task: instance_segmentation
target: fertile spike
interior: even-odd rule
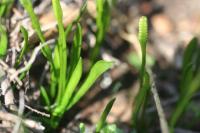
[[[142,16],[139,21],[139,36],[138,34],[140,44],[144,46],[141,47],[147,46],[146,45],[148,38],[148,26],[147,17],[143,16]]]

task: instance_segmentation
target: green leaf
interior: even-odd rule
[[[94,65],[91,69],[89,73],[89,74],[84,82],[81,86],[79,90],[77,91],[75,95],[72,99],[72,100],[69,104],[67,108],[68,109],[69,109],[83,97],[89,89],[94,83],[101,74],[113,66],[113,63],[111,62],[109,62],[101,60],[102,61],[99,61],[95,64]]]
[[[171,131],[173,131],[173,129],[176,124],[178,120],[181,116],[185,110],[189,102],[194,94],[195,93],[196,93],[199,88],[200,90],[200,81],[199,83],[200,75],[200,71],[198,71],[197,74],[190,83],[190,85],[189,85],[187,93],[180,98],[177,104],[176,108],[171,117],[170,122]]]
[[[105,109],[104,110],[99,121],[98,122],[96,126],[96,133],[99,133],[103,127],[104,127],[106,123],[106,119],[112,107],[115,100],[115,98],[114,98],[110,100],[108,104],[107,104]]]
[[[52,4],[55,16],[57,20],[58,24],[58,33],[59,31],[58,42],[59,58],[60,61],[62,61],[62,65],[60,65],[60,70],[58,87],[59,87],[58,91],[58,95],[56,101],[58,103],[60,103],[62,97],[66,84],[67,65],[67,49],[65,35],[64,26],[62,20],[63,22],[63,16],[61,7],[60,2],[60,0],[52,0]]]
[[[76,19],[71,23],[68,25],[65,31],[65,34],[66,38],[67,38],[74,24],[80,23],[79,22],[79,21],[81,17],[85,11],[87,6],[87,0],[84,0],[82,5],[80,9],[80,12]]]
[[[83,3],[80,9],[79,15],[77,17],[74,21],[74,23],[80,22],[79,21],[80,19],[83,14],[87,8],[86,9],[87,5],[87,0],[83,0]]]
[[[109,26],[110,20],[110,15],[111,17],[110,11],[111,13],[110,6],[108,0],[96,0],[96,6],[97,4],[96,8],[97,12],[96,21],[97,28],[96,37],[96,42],[94,47],[91,52],[91,57],[90,59],[91,61],[92,66],[95,61],[96,61],[99,54],[101,45],[105,36],[107,30]]]
[[[22,59],[27,51],[28,49],[28,33],[26,29],[22,26],[21,25],[20,30],[22,34],[24,39],[23,43],[23,47],[17,60],[16,65],[17,66],[21,63]]]
[[[40,92],[44,100],[46,105],[47,105],[49,111],[50,109],[50,100],[47,93],[45,88],[42,86],[40,88]]]
[[[8,3],[7,4],[6,0],[2,0],[0,3],[0,17],[4,16],[6,9],[6,7]]]
[[[192,63],[193,58],[196,50],[197,49],[198,41],[196,37],[194,37],[189,43],[187,46],[187,47],[184,52],[183,61],[183,71],[185,68],[186,67],[188,66],[186,65]]]
[[[81,50],[82,40],[82,31],[81,26],[78,22],[77,25],[77,30],[76,30],[73,42],[72,51],[72,55],[71,53],[72,57],[72,64],[76,64],[78,61],[80,57]]]
[[[58,87],[58,95],[56,101],[58,103],[62,102],[61,101],[66,84],[67,67],[67,49],[65,37],[65,33],[63,23],[63,18],[62,9],[60,4],[60,0],[52,0],[53,10],[58,23],[58,30],[59,34],[58,39],[58,44],[59,56],[59,60],[62,61],[62,65],[60,65],[60,69],[58,85],[59,89]]]
[[[52,67],[50,71],[51,77],[51,81],[50,92],[51,98],[54,98],[56,94],[56,88],[58,83],[59,77],[58,79],[59,75],[60,68],[60,64],[59,53],[58,46],[57,43],[54,49],[53,61],[54,67],[56,69],[52,69]]]
[[[194,66],[191,62],[190,64],[187,64],[184,69],[181,76],[180,87],[181,91],[181,95],[184,95],[186,92],[187,94],[187,92],[189,88],[188,88],[190,83],[191,83],[192,80],[194,75],[194,69],[193,71]]]
[[[194,62],[195,66],[195,73],[194,71],[195,75],[198,71],[199,69],[200,71],[200,48],[197,49],[196,61]]]
[[[1,0],[0,3],[0,17],[2,17],[9,13],[10,11],[10,9],[14,1],[15,0]]]
[[[73,23],[72,23],[70,24],[69,24],[65,30],[65,37],[68,38],[70,32],[71,32],[73,25]]]
[[[194,71],[195,71],[195,67],[198,65],[196,64],[198,59],[197,60],[198,52],[198,42],[196,37],[194,37],[189,43],[187,47],[184,52],[183,58],[182,71],[181,76],[180,87],[181,95],[184,95],[182,94],[187,93],[188,87],[189,84],[195,74]]]
[[[67,105],[71,102],[70,100],[74,92],[76,87],[79,82],[80,79],[82,75],[82,60],[80,57],[78,64],[77,64],[75,69],[71,76],[66,88],[63,96],[60,103],[55,109],[53,114],[54,116],[58,116],[58,115],[60,116],[66,111],[67,107]]]
[[[73,40],[73,44],[71,52],[70,56],[71,54],[70,60],[69,73],[70,77],[75,68],[77,63],[78,63],[80,56],[81,51],[82,39],[82,31],[81,27],[79,23],[77,23],[77,28],[75,32],[75,34]],[[67,84],[68,82],[69,78],[68,80],[67,78]]]
[[[22,5],[26,10],[30,17],[32,24],[33,28],[36,32],[39,38],[42,43],[45,43],[45,38],[42,32],[39,21],[35,13],[34,12],[32,4],[30,0],[20,0],[20,1]],[[42,48],[43,55],[50,61],[51,64],[52,60],[52,57],[50,48],[46,45],[46,46]]]
[[[4,57],[6,55],[7,51],[8,43],[8,39],[5,27],[0,24],[0,58]]]

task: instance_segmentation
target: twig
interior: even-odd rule
[[[19,106],[18,113],[19,117],[23,117],[22,116],[24,109],[24,104],[25,106],[24,101],[24,93],[21,89],[20,91],[20,95]],[[20,129],[20,127],[22,120],[18,121],[17,120],[14,128],[12,132],[13,133],[18,133]]]
[[[169,133],[169,130],[167,122],[165,116],[162,106],[160,100],[157,90],[155,84],[153,77],[151,76],[152,83],[151,87],[151,91],[153,95],[157,110],[160,122],[161,129],[162,133]]]
[[[45,113],[37,110],[27,105],[25,105],[25,107],[33,112],[34,112],[41,115],[46,117],[50,117],[50,114]]]
[[[3,120],[8,121],[14,123],[16,123],[16,121],[21,121],[21,119],[24,124],[25,124],[25,126],[29,127],[29,128],[37,130],[42,131],[46,128],[42,125],[41,124],[40,122],[32,121],[34,120],[26,119],[22,120],[22,119],[22,118],[19,117],[13,114],[4,112],[2,111],[0,111],[0,120]]]
[[[28,70],[31,66],[35,60],[37,55],[41,49],[45,46],[54,42],[56,40],[52,39],[50,40],[45,43],[40,45],[35,48],[30,59],[25,66],[21,68],[11,75],[10,80],[11,78],[11,81],[19,75],[19,74],[24,72]]]
[[[6,76],[9,77],[11,77],[9,76],[16,72],[16,70],[12,68],[9,67],[4,61],[0,59],[0,68],[4,70],[6,72],[7,72],[8,75]],[[18,77],[16,77],[14,78],[11,80],[10,78],[9,80],[15,83],[16,81],[20,87],[21,85],[22,87],[22,83]],[[9,78],[7,78],[7,79],[8,79]]]

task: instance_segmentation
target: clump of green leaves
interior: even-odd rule
[[[10,11],[10,7],[11,8],[14,1],[15,0],[1,0],[0,3],[0,18],[7,15]]]
[[[181,117],[181,116],[187,107],[192,97],[197,91],[200,87],[200,81],[199,83],[200,75],[200,59],[199,61],[200,55],[200,49],[198,46],[198,42],[197,38],[193,38],[190,42],[185,50],[183,58],[182,72],[180,86],[180,95],[179,100],[175,109],[172,115],[170,120],[171,132],[173,132],[174,127],[177,123],[177,122]]]
[[[140,43],[142,54],[142,62],[140,70],[140,88],[138,93],[135,99],[134,104],[134,108],[132,116],[132,122],[133,126],[137,128],[141,125],[142,125],[141,119],[142,119],[145,107],[150,88],[150,79],[149,75],[146,70],[146,48],[148,37],[148,25],[147,18],[144,16],[142,16],[139,21],[139,31],[138,38]]]
[[[40,88],[43,99],[47,107],[47,109],[51,114],[50,123],[53,128],[57,127],[60,119],[63,117],[64,113],[72,107],[81,99],[100,76],[103,73],[107,70],[112,67],[113,63],[101,60],[95,63],[91,68],[89,73],[86,78],[83,82],[81,80],[83,68],[83,63],[82,59],[80,55],[81,51],[82,39],[82,30],[81,26],[78,21],[80,17],[79,15],[76,20],[65,29],[63,23],[63,16],[61,6],[59,0],[52,0],[53,10],[57,21],[58,27],[58,38],[54,49],[53,54],[51,49],[47,46],[41,50],[49,62],[51,67],[50,73],[51,75],[50,87],[44,88],[42,85]],[[45,43],[45,38],[43,34],[38,20],[34,12],[33,13],[33,8],[30,0],[20,0],[22,4],[28,13],[31,19],[33,27],[37,34],[41,42],[41,43]],[[68,50],[66,38],[72,30],[72,27],[75,27],[75,31],[74,36],[72,48]],[[80,16],[85,8],[85,4],[81,9]]]

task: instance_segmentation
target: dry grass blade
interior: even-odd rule
[[[38,122],[28,119],[24,119],[23,122],[24,125],[32,129],[34,129],[39,131],[43,131],[45,128],[43,125],[42,126],[40,122]],[[0,111],[0,120],[3,120],[8,121],[14,123],[17,121],[23,120],[21,118],[13,114],[4,112],[2,111]]]
[[[43,47],[49,44],[50,43],[54,42],[54,39],[53,41],[51,40],[47,42],[38,46],[35,48],[31,57],[27,64],[23,67],[21,68],[11,75],[10,79],[12,80],[16,78],[19,74],[24,72],[28,70],[31,66],[35,60],[37,55]]]
[[[164,111],[162,107],[160,99],[156,88],[155,83],[153,76],[151,76],[151,83],[152,81],[151,88],[151,92],[152,92],[155,103],[159,118],[161,128],[161,132],[164,133],[169,133],[169,130],[167,121],[165,116]]]

